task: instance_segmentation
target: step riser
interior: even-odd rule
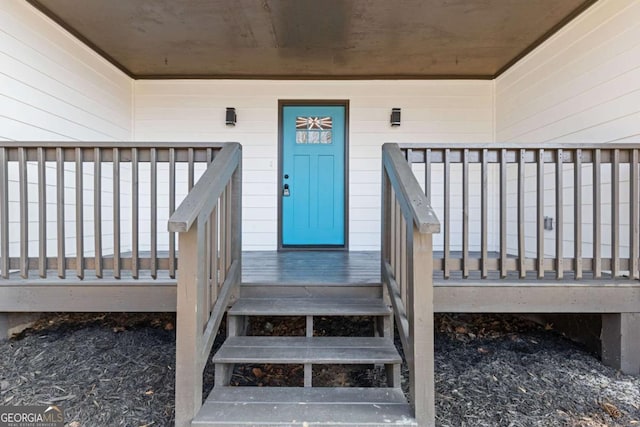
[[[298,285],[290,286],[292,285],[247,284],[243,284],[240,288],[240,298],[344,298],[382,298],[382,286],[378,284],[370,284],[353,286],[349,285],[336,286]]]
[[[217,352],[212,360],[216,363],[244,363],[303,364],[307,363],[316,364],[388,364],[401,363],[401,359],[391,340],[384,338],[332,337],[230,337]]]
[[[401,359],[392,341],[384,338],[340,337],[278,337],[242,336],[240,337],[230,337],[216,353],[213,360],[216,368],[216,386],[229,385],[231,371],[235,364],[259,365],[264,364],[285,364],[304,365],[304,387],[312,387],[312,365],[386,365],[390,386],[399,388]]]
[[[390,307],[383,304],[381,299],[347,298],[248,298],[244,297],[236,302],[229,311],[229,315],[260,316],[382,316],[389,316],[393,314]]]

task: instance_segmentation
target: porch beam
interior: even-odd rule
[[[498,285],[490,285],[485,281],[472,282],[467,279],[454,280],[450,279],[446,281],[434,280],[434,308],[436,312],[464,312],[483,313],[488,312],[503,313],[617,313],[637,311],[640,298],[640,286],[620,283],[620,281],[601,282],[597,284],[577,284],[573,281],[566,285],[556,280],[536,280],[529,284],[517,279],[500,281]]]
[[[175,312],[176,306],[176,280],[157,280],[149,281],[139,280],[131,281],[100,279],[99,283],[69,278],[61,280],[35,280],[8,285],[0,284],[0,312],[155,312]]]

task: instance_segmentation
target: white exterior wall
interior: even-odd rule
[[[601,0],[523,59],[496,80],[496,142],[554,143],[581,143],[640,142],[640,2],[631,0]],[[603,256],[610,255],[611,200],[610,169],[607,165],[602,172],[603,181],[609,183],[602,188]],[[531,208],[535,202],[535,171],[527,171],[527,207],[526,211],[527,251],[530,256],[535,253],[535,211]],[[627,179],[620,189],[621,203],[619,209],[621,221],[621,256],[627,256],[628,246],[629,202],[628,167],[622,166],[620,178]],[[572,178],[572,168],[565,168],[565,203],[569,203],[564,212],[567,223],[565,230],[565,255],[572,256],[573,189],[569,188]],[[583,215],[584,256],[592,256],[592,224],[591,189],[585,187]],[[510,251],[516,252],[515,206],[509,213]],[[548,192],[545,197],[545,215],[556,217],[552,193]],[[545,252],[554,255],[554,232],[546,231]],[[545,188],[554,188],[554,171],[547,169]],[[591,166],[584,166],[584,184],[591,183]],[[515,196],[515,168],[511,168],[510,188]]]
[[[133,127],[132,112],[132,80],[45,16],[23,1],[0,1],[0,141],[14,140],[29,141],[39,140],[52,141],[131,141]],[[65,176],[66,196],[66,246],[68,255],[73,255],[75,248],[75,196],[72,173],[76,167],[70,163],[64,166],[69,172]],[[19,221],[17,168],[11,165],[9,190],[10,204],[10,252],[16,257],[19,249],[18,239]],[[48,167],[47,182],[49,255],[55,254],[55,166],[51,163]],[[37,187],[32,183],[29,187],[30,208],[29,213],[29,256],[37,256]],[[105,252],[112,251],[112,240],[109,219],[112,215],[110,205],[110,170],[104,169],[103,174],[105,182],[104,231]],[[88,252],[93,249],[92,197],[85,195],[85,246]],[[85,165],[85,183],[88,191],[93,184],[92,165]],[[35,164],[28,164],[29,182],[34,182],[37,173]]]
[[[277,245],[278,99],[349,99],[349,244],[351,250],[379,249],[380,227],[381,145],[386,142],[487,142],[493,140],[493,84],[489,81],[324,81],[168,80],[164,81],[136,81],[135,86],[135,140],[143,141],[237,141],[243,145],[244,186],[243,191],[243,245],[245,250],[275,250]],[[235,107],[238,115],[237,126],[228,128],[224,123],[225,107]],[[402,107],[402,125],[393,129],[389,123],[391,107]],[[435,210],[441,209],[434,197]]]
[[[277,239],[277,99],[346,99],[350,100],[349,137],[350,249],[355,250],[379,248],[380,145],[385,142],[516,142],[539,143],[638,142],[640,138],[640,3],[630,0],[601,0],[494,81],[253,81],[245,80],[133,81],[32,7],[21,1],[0,1],[0,140],[65,140],[238,141],[244,145],[244,249],[275,250]],[[527,255],[535,255],[535,201],[534,168],[527,172]],[[69,164],[67,183],[67,255],[73,255],[75,231],[74,216],[73,165]],[[104,173],[104,252],[110,252],[110,168],[106,167]],[[479,241],[477,182],[471,181],[471,250],[477,249]],[[591,226],[590,191],[584,190],[584,256],[590,256]],[[604,186],[602,207],[604,254],[608,253],[610,213],[609,187]],[[628,183],[621,187],[622,256],[628,240]],[[438,164],[434,168],[434,208],[442,218],[441,176]],[[490,200],[490,249],[496,249],[497,200]],[[85,250],[92,250],[91,197],[86,197]],[[17,182],[11,184],[11,233],[18,229]],[[238,109],[238,126],[231,128],[224,126],[224,108],[230,106]],[[461,231],[461,198],[452,200],[452,227]],[[391,107],[402,107],[402,124],[398,129],[388,126]],[[515,252],[515,204],[509,211],[510,251]],[[573,218],[572,189],[565,188],[565,220]],[[129,196],[122,195],[123,230],[128,230]],[[36,210],[30,209],[30,238],[37,236]],[[565,226],[566,255],[571,256],[572,226]],[[52,167],[49,171],[48,200],[54,201],[55,188]],[[52,203],[49,210],[50,247],[53,251],[54,212]],[[556,217],[551,192],[546,198],[545,215]],[[546,254],[553,255],[554,232],[546,232]],[[146,170],[141,166],[141,201],[146,200]],[[123,164],[121,189],[128,193],[128,171]],[[85,185],[92,186],[92,165],[85,165]],[[515,195],[515,168],[510,168],[509,190]],[[460,248],[461,233],[452,233],[452,250]],[[546,188],[553,188],[554,171],[548,170]],[[459,185],[460,175],[453,165],[453,187]],[[142,211],[141,230],[148,229],[148,220]],[[565,185],[570,185],[572,170],[566,169]],[[130,235],[124,235],[122,250],[127,250]],[[36,242],[31,241],[29,254],[36,256]],[[585,166],[585,184],[590,181],[590,167]],[[494,171],[490,179],[493,192],[497,189]],[[442,244],[441,234],[435,238],[436,250]],[[141,234],[141,251],[149,240]],[[34,164],[29,166],[29,176],[35,176]],[[30,195],[35,203],[35,188],[30,188]],[[415,165],[419,178],[424,167]],[[626,177],[629,171],[623,166],[621,176]],[[13,243],[10,250],[17,252],[17,244]],[[18,233],[9,236],[14,243]],[[160,213],[159,223],[167,220]],[[610,178],[605,168],[603,178]]]

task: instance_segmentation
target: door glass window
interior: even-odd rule
[[[332,117],[304,116],[298,116],[296,119],[296,144],[332,144]]]

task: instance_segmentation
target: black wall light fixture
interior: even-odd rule
[[[237,117],[235,108],[231,107],[227,107],[226,109],[225,124],[229,126],[234,126],[236,125]]]
[[[400,126],[401,120],[401,109],[399,108],[392,108],[391,112],[390,121],[391,126],[395,127],[396,126]]]

